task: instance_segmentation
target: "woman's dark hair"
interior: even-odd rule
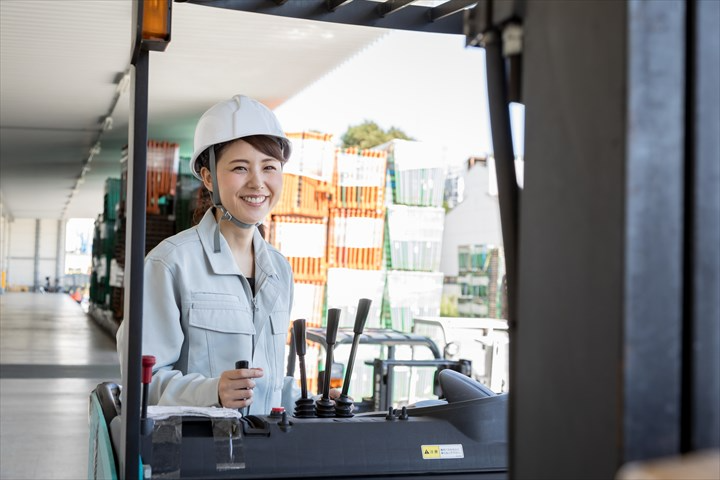
[[[248,143],[254,148],[262,153],[285,163],[282,146],[278,140],[273,137],[265,135],[255,135],[216,144],[205,149],[198,157],[195,164],[196,171],[199,176],[202,167],[209,168],[209,150],[214,147],[216,159],[219,158],[227,147],[238,140],[242,140]]]
[[[279,160],[283,164],[285,163],[281,144],[275,138],[265,135],[256,135],[252,136],[244,137],[240,140],[242,140],[248,143],[254,148],[264,154]],[[198,196],[196,200],[196,207],[193,214],[193,225],[197,225],[204,215],[208,208],[213,206],[211,193],[203,184],[198,190]],[[226,148],[233,143],[241,139],[226,141],[207,148],[199,155],[195,164],[198,175],[203,167],[209,168],[209,149],[214,147],[216,159],[220,157]],[[264,238],[264,228],[261,224],[258,228],[261,234]]]

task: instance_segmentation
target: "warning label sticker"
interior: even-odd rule
[[[446,444],[442,445],[421,445],[422,455],[423,459],[441,459],[464,458],[463,448],[462,444]]]

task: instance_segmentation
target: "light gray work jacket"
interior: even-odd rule
[[[279,252],[265,241],[256,228],[253,239],[255,262],[255,296],[237,265],[227,242],[221,234],[221,252],[213,252],[213,238],[216,221],[210,208],[199,224],[163,241],[147,255],[144,266],[143,355],[154,355],[157,361],[149,391],[149,405],[219,406],[218,383],[221,372],[233,369],[237,360],[248,360],[251,367],[264,369],[264,376],[257,379],[249,414],[268,414],[272,407],[292,404],[292,383],[284,380],[285,348],[293,297],[293,277],[289,263]],[[119,350],[122,359],[124,329],[122,324],[117,336]],[[282,396],[283,384],[286,389],[284,403]]]

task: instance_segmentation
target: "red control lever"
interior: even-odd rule
[[[156,362],[156,358],[151,355],[143,355],[142,358],[142,383],[147,384],[151,383],[152,379],[152,368]]]
[[[142,434],[150,434],[151,428],[147,423],[147,417],[148,395],[149,385],[152,380],[152,368],[156,362],[156,358],[151,355],[144,355],[142,358],[142,374],[141,379],[142,385],[142,399],[141,412]]]

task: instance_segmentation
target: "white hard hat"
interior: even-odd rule
[[[197,124],[194,137],[194,151],[190,161],[191,171],[198,179],[202,180],[196,168],[196,161],[199,155],[210,146],[221,143],[245,137],[256,135],[266,135],[276,137],[281,145],[283,153],[283,161],[288,161],[291,151],[291,143],[285,135],[278,120],[271,110],[261,103],[249,97],[242,95],[235,95],[230,99],[219,103],[213,106],[202,115]]]

